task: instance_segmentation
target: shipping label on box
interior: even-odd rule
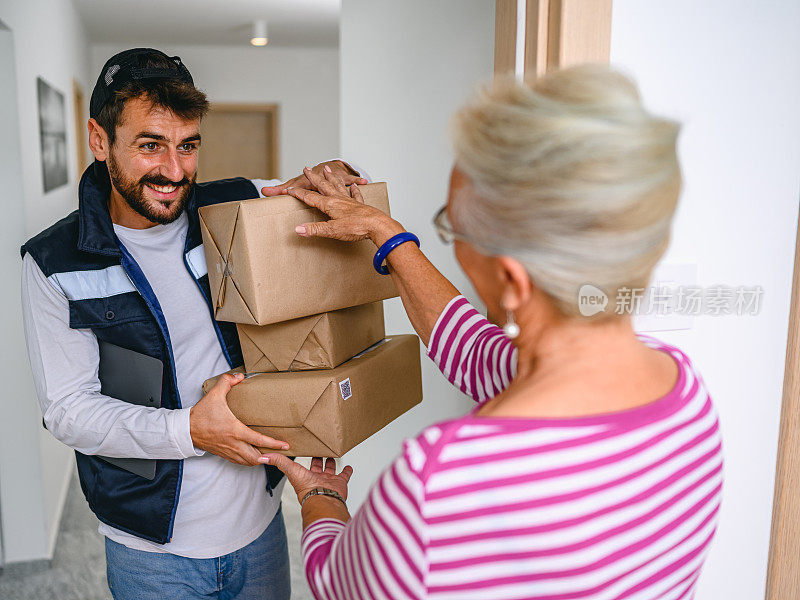
[[[304,223],[328,220],[323,213],[290,196],[280,196],[216,204],[200,208],[199,217],[216,320],[256,325],[265,325],[390,298],[399,295],[391,277],[379,275],[371,265],[376,248],[371,241],[349,242],[328,239],[303,237],[295,233],[295,227]],[[388,196],[385,182],[360,186],[366,204],[373,206],[389,214]]]
[[[290,450],[281,453],[293,456],[339,457],[420,402],[422,393],[419,339],[416,335],[396,335],[382,341],[334,369],[307,371],[264,373],[252,374],[231,389],[227,397],[229,407],[236,417],[256,431],[290,444]],[[206,394],[216,382],[216,378],[204,382],[203,389]],[[261,449],[267,453],[275,450]]]
[[[383,339],[385,334],[382,302],[376,302],[264,326],[236,324],[247,373],[260,372],[289,371],[332,368],[344,362],[368,347]]]

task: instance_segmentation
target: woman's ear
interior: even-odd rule
[[[523,265],[517,259],[507,256],[499,256],[497,259],[497,265],[501,286],[501,303],[504,309],[513,311],[526,304],[531,298],[533,293],[532,286],[532,281]]]
[[[105,131],[97,122],[94,118],[90,118],[87,125],[89,137],[89,145],[93,154],[98,161],[104,161],[108,158],[109,148],[108,137]]]

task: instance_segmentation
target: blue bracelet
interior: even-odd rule
[[[389,275],[389,270],[383,263],[390,252],[400,245],[406,242],[413,241],[419,248],[420,242],[417,236],[409,232],[402,232],[392,237],[383,244],[376,252],[373,261],[373,265],[378,274]]]

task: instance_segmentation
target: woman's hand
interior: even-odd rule
[[[301,236],[316,236],[349,241],[356,241],[368,238],[379,247],[395,235],[405,231],[402,225],[376,208],[365,205],[357,184],[351,185],[349,190],[343,181],[332,172],[324,169],[321,175],[306,169],[304,174],[320,192],[315,192],[302,189],[289,189],[288,193],[309,205],[318,209],[330,217],[328,221],[302,224],[295,229]],[[449,301],[459,292],[428,260],[415,244],[405,243],[393,250],[386,260],[392,278],[398,290],[411,323],[426,346],[429,342],[431,333],[438,318]]]
[[[369,238],[378,246],[397,233],[404,231],[402,226],[378,209],[365,204],[361,193],[356,183],[347,188],[345,181],[326,166],[319,175],[306,167],[303,173],[319,192],[297,187],[289,187],[287,193],[328,215],[331,220],[320,222],[307,223],[297,227],[296,232],[302,236],[331,238],[346,241],[357,241]]]
[[[323,487],[331,489],[337,492],[345,499],[347,498],[347,485],[353,473],[352,466],[345,466],[340,473],[336,474],[336,464],[333,458],[324,459],[317,457],[312,459],[310,469],[306,468],[285,456],[278,454],[268,454],[262,456],[261,463],[274,465],[283,472],[294,489],[300,502],[308,492],[318,487]]]
[[[343,161],[337,160],[324,163],[321,163],[308,171],[321,175],[324,169],[331,171],[343,180],[348,185],[352,183],[366,184],[367,180],[362,177]],[[304,168],[304,173],[277,186],[268,186],[261,189],[262,194],[266,197],[269,197],[286,194],[289,187],[308,189],[315,189],[315,185],[306,175],[306,171]]]

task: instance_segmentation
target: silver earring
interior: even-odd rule
[[[513,339],[519,336],[520,331],[520,327],[515,323],[513,312],[507,309],[507,321],[503,328],[505,334],[508,338]]]

